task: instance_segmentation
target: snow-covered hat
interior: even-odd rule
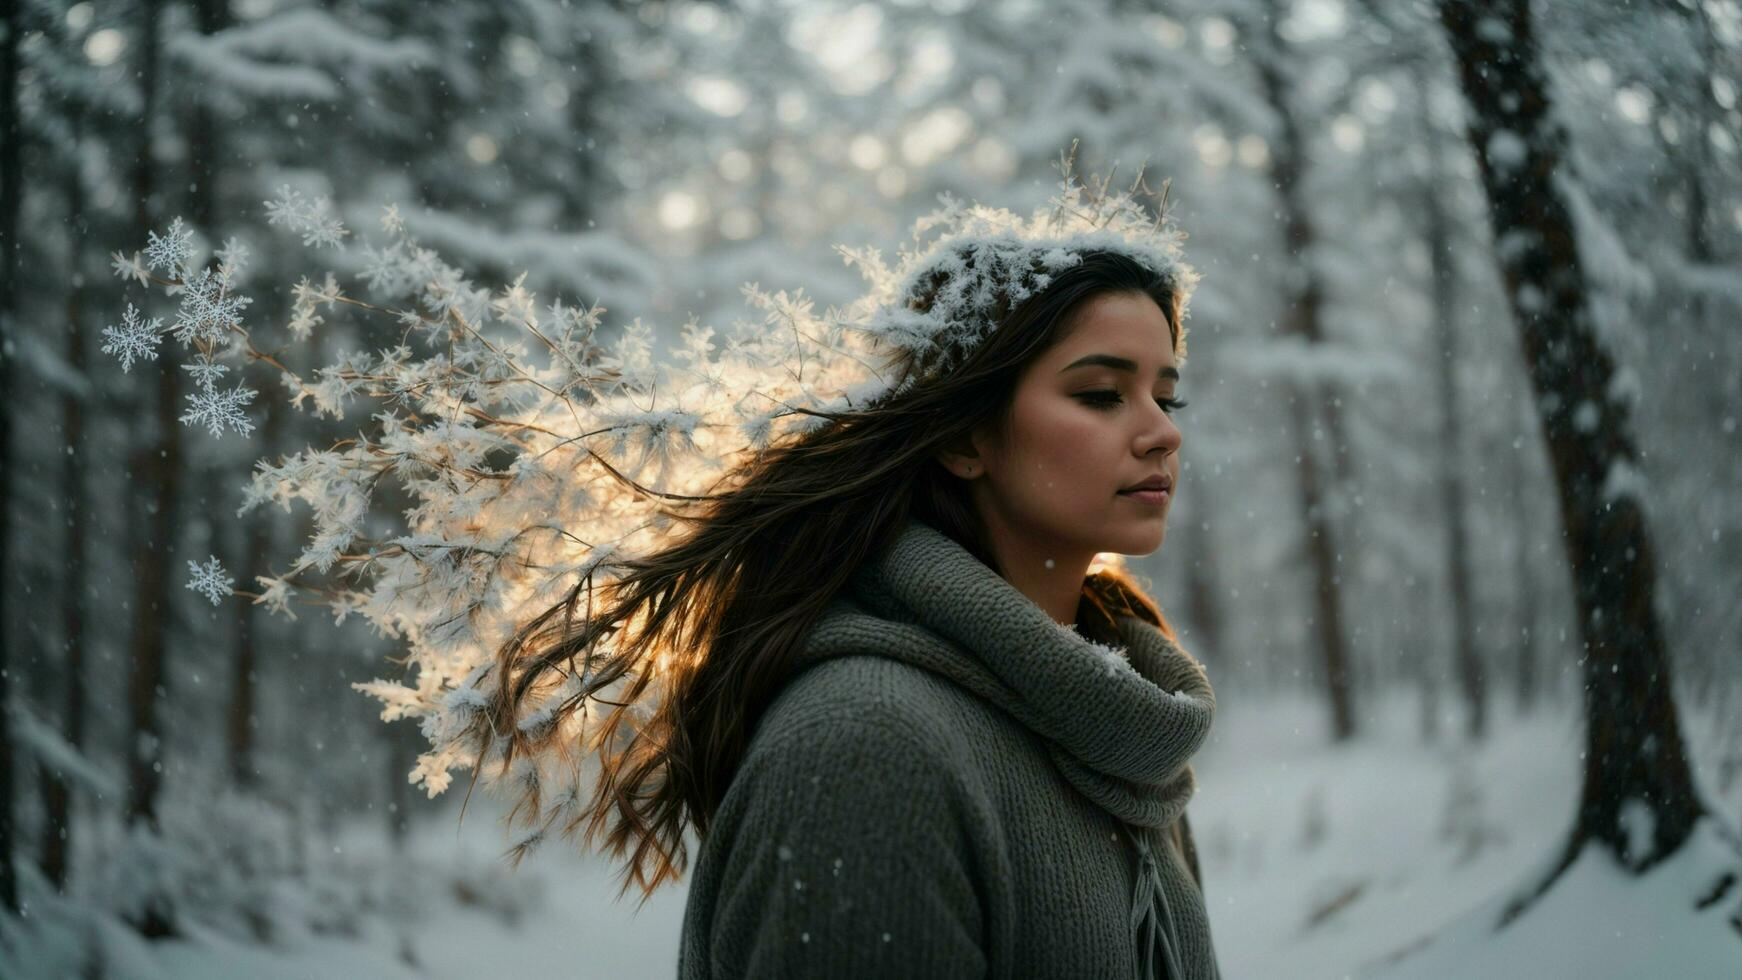
[[[1126,256],[1156,275],[1179,297],[1181,313],[1176,355],[1184,361],[1184,309],[1200,276],[1183,258],[1182,244],[1187,236],[1171,223],[1164,194],[1152,214],[1134,195],[1141,179],[1128,192],[1085,186],[1067,175],[1057,195],[1027,218],[1003,208],[943,198],[941,208],[915,222],[912,245],[902,248],[892,268],[873,249],[838,248],[848,262],[859,266],[872,287],[852,308],[852,324],[890,354],[910,358],[927,377],[947,372],[996,329],[1003,316],[1049,285],[1056,274],[1080,263],[1087,252],[1106,251]],[[905,379],[897,390],[917,382],[916,376]]]

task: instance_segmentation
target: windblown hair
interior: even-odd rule
[[[596,792],[563,834],[584,828],[584,845],[593,848],[601,831],[614,858],[629,854],[619,895],[637,882],[645,900],[665,881],[678,879],[687,866],[686,826],[704,836],[744,756],[761,715],[788,680],[800,642],[861,563],[890,544],[910,517],[928,523],[997,571],[997,566],[964,484],[934,460],[937,451],[982,426],[1005,426],[1023,368],[1056,342],[1088,299],[1115,292],[1151,295],[1168,319],[1176,356],[1184,359],[1183,297],[1158,273],[1115,251],[1085,251],[1081,262],[1052,276],[1045,289],[1000,312],[995,329],[946,373],[897,352],[889,365],[906,382],[882,398],[768,448],[728,476],[729,488],[667,515],[687,525],[675,546],[621,563],[622,575],[594,589],[588,580],[516,632],[497,654],[500,683],[478,734],[487,750],[492,738],[507,738],[503,759],[539,751],[562,727],[551,723],[526,730],[513,723],[523,702],[555,671],[585,665],[583,692],[561,703],[558,716],[585,710],[587,699],[615,706],[600,724]],[[1111,637],[1115,615],[1137,616],[1178,640],[1155,602],[1123,570],[1108,567],[1085,577],[1078,622],[1085,635]],[[594,693],[624,678],[623,701],[605,701]],[[921,310],[929,300],[923,285],[904,301]],[[609,655],[594,650],[606,636],[616,636]]]

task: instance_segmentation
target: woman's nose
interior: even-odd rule
[[[1141,437],[1140,456],[1157,447],[1167,452],[1177,452],[1183,441],[1183,434],[1170,415],[1157,407],[1154,414],[1159,418],[1151,417]]]

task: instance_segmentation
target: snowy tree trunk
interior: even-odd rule
[[[1186,526],[1187,584],[1187,602],[1192,622],[1201,637],[1196,652],[1202,660],[1206,650],[1216,665],[1223,664],[1225,625],[1222,611],[1220,576],[1216,559],[1217,551],[1211,530],[1213,526],[1209,512],[1212,506],[1208,494],[1200,494],[1193,508],[1192,519]]]
[[[1447,540],[1446,559],[1452,617],[1456,671],[1466,710],[1466,735],[1472,739],[1482,739],[1487,729],[1487,688],[1474,626],[1477,616],[1472,597],[1468,534],[1465,510],[1467,490],[1462,477],[1471,457],[1460,449],[1456,368],[1459,350],[1457,324],[1457,274],[1449,216],[1439,191],[1444,179],[1431,126],[1425,132],[1430,160],[1429,179],[1420,196],[1426,219],[1426,235],[1431,271],[1432,309],[1438,368],[1440,490]]]
[[[84,396],[70,389],[63,397],[64,441],[60,495],[66,511],[65,575],[62,602],[64,660],[57,671],[62,677],[62,736],[75,751],[84,749],[85,652],[86,568],[84,433]],[[67,362],[70,373],[83,378],[87,369],[82,301],[83,289],[78,252],[86,219],[82,179],[77,167],[70,167],[65,177],[68,227],[73,230],[69,265],[76,273],[66,296]],[[72,795],[65,774],[44,767],[46,812],[42,845],[44,875],[59,889],[65,890],[72,840]],[[75,160],[83,146],[81,117],[73,113],[67,123]]]
[[[1308,383],[1295,386],[1299,408],[1292,412],[1293,440],[1298,459],[1300,505],[1306,534],[1305,549],[1312,570],[1314,623],[1322,676],[1330,711],[1332,739],[1340,742],[1356,732],[1349,645],[1342,615],[1338,533],[1331,516],[1333,501],[1340,510],[1345,491],[1352,486],[1346,436],[1333,398],[1319,397]],[[1323,287],[1308,258],[1315,243],[1315,232],[1303,198],[1304,144],[1297,119],[1288,102],[1289,82],[1278,59],[1284,41],[1277,32],[1278,11],[1271,9],[1261,36],[1253,39],[1254,62],[1267,98],[1277,115],[1279,138],[1270,155],[1272,184],[1276,186],[1289,266],[1285,276],[1286,306],[1282,333],[1313,345],[1322,341]],[[1312,431],[1315,402],[1321,403],[1340,485],[1327,493],[1320,483]]]
[[[1541,593],[1531,552],[1533,526],[1528,499],[1522,493],[1518,505],[1512,508],[1514,538],[1515,588],[1514,674],[1516,699],[1520,711],[1527,712],[1533,709],[1540,693],[1539,660],[1540,639],[1538,607]],[[1522,489],[1527,478],[1523,460],[1524,447],[1512,448],[1508,447],[1505,474],[1509,486]],[[1520,438],[1524,439],[1528,432],[1521,427]],[[1525,439],[1527,443],[1534,444],[1534,440]]]
[[[1438,644],[1420,644],[1421,654],[1407,659],[1407,667],[1417,685],[1420,711],[1419,733],[1424,744],[1437,744],[1441,734],[1443,664],[1438,660]],[[1410,605],[1403,613],[1413,622],[1428,622],[1429,606],[1412,590],[1406,597]]]
[[[410,770],[420,747],[413,739],[421,740],[407,723],[390,725],[386,731],[389,796],[386,807],[388,837],[396,854],[403,854],[406,849],[412,803],[411,784],[404,776]]]
[[[232,663],[230,700],[226,712],[228,766],[232,779],[238,786],[251,787],[257,785],[259,772],[254,759],[254,736],[257,702],[255,691],[257,663],[257,632],[260,626],[259,611],[252,603],[238,602],[234,606],[237,619],[236,642]],[[248,521],[244,537],[239,582],[252,583],[266,571],[265,557],[270,546],[270,522],[264,519]],[[267,458],[275,457],[280,415],[269,403],[263,406],[262,449]]]
[[[1677,162],[1686,197],[1684,226],[1686,261],[1697,267],[1713,268],[1723,263],[1712,218],[1721,214],[1725,199],[1720,178],[1715,201],[1710,181],[1726,171],[1714,168],[1712,126],[1723,126],[1725,108],[1715,98],[1715,87],[1725,75],[1733,85],[1737,75],[1733,57],[1727,58],[1717,43],[1722,29],[1712,21],[1712,11],[1696,4],[1669,12],[1694,20],[1698,57],[1695,70],[1680,91],[1658,91],[1659,104],[1680,124],[1681,143],[1670,145],[1661,126],[1658,130],[1665,158]],[[1709,705],[1718,686],[1729,682],[1723,670],[1728,652],[1716,643],[1693,662],[1696,703]],[[1689,290],[1685,299],[1689,325],[1709,336],[1722,332],[1723,304],[1702,290]],[[1718,558],[1718,567],[1735,568],[1742,564],[1742,552],[1734,535],[1722,542],[1729,554]],[[1725,406],[1734,404],[1735,384]]]
[[[23,19],[19,4],[7,2],[4,14],[4,37],[0,39],[0,389],[10,394],[16,390],[11,380],[14,353],[19,219],[22,188],[21,125],[18,101],[19,43]],[[13,864],[15,853],[15,801],[14,746],[10,730],[0,731],[0,912],[15,914],[20,910]],[[14,622],[4,608],[6,598],[15,594],[10,578],[12,529],[10,520],[14,469],[10,464],[13,412],[10,403],[0,404],[0,624]],[[8,631],[0,627],[0,715],[10,720],[10,680],[12,671]]]
[[[181,447],[177,410],[178,366],[167,351],[156,381],[156,442],[147,442],[134,458],[134,485],[151,495],[134,561],[135,594],[132,627],[132,659],[129,692],[128,788],[127,819],[157,829],[157,805],[161,785],[163,736],[159,702],[168,679],[166,656],[168,617],[172,600],[171,579],[172,514],[180,493]],[[158,0],[141,0],[139,38],[141,114],[132,192],[135,204],[134,241],[144,241],[153,223],[152,200],[155,178],[151,129],[155,115],[160,49]],[[175,932],[171,918],[154,905],[136,925],[147,937],[167,936]]]
[[[230,659],[231,688],[226,713],[226,766],[235,785],[248,788],[255,784],[256,771],[253,761],[253,720],[256,700],[254,688],[256,655],[255,630],[257,609],[252,603],[233,603],[236,619],[235,648]],[[216,239],[220,222],[219,187],[223,149],[222,133],[209,106],[197,102],[192,108],[189,121],[190,162],[195,174],[189,205],[194,224]],[[248,521],[241,548],[239,582],[249,588],[261,572],[267,548],[267,520]],[[232,19],[227,0],[198,0],[195,13],[198,30],[203,36],[215,35],[229,25]],[[268,414],[262,432],[261,450],[268,459],[274,455],[276,430],[270,399],[261,407]]]
[[[1701,115],[1695,117],[1692,124],[1693,132],[1688,141],[1696,147],[1688,156],[1692,158],[1683,164],[1683,178],[1687,190],[1686,247],[1688,260],[1701,266],[1710,264],[1716,259],[1716,251],[1712,243],[1708,216],[1709,204],[1705,178],[1706,119]],[[1705,297],[1697,292],[1689,299],[1689,316],[1696,322],[1704,319],[1707,306]],[[1670,152],[1672,157],[1681,155]]]
[[[604,137],[609,128],[603,111],[606,107],[606,73],[612,70],[608,41],[599,31],[592,31],[581,36],[576,42],[581,83],[570,95],[568,106],[570,125],[576,144],[565,160],[572,172],[572,191],[562,196],[559,220],[564,228],[582,230],[592,226],[599,210],[598,203],[609,176],[605,162],[611,149]]]
[[[1655,558],[1640,504],[1628,479],[1637,460],[1627,403],[1612,394],[1613,358],[1598,339],[1560,166],[1564,134],[1553,118],[1544,73],[1537,53],[1527,0],[1440,0],[1439,11],[1470,107],[1468,131],[1489,201],[1497,259],[1518,329],[1558,490],[1565,545],[1582,632],[1587,729],[1584,782],[1578,813],[1565,853],[1537,890],[1508,909],[1508,922],[1551,885],[1587,842],[1601,844],[1636,873],[1650,867],[1679,849],[1704,811],[1688,766],[1671,686],[1670,664],[1656,609]]]

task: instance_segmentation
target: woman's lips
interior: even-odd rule
[[[1121,491],[1119,495],[1153,505],[1161,505],[1166,503],[1170,497],[1171,491],[1166,489],[1157,489],[1155,490]]]

